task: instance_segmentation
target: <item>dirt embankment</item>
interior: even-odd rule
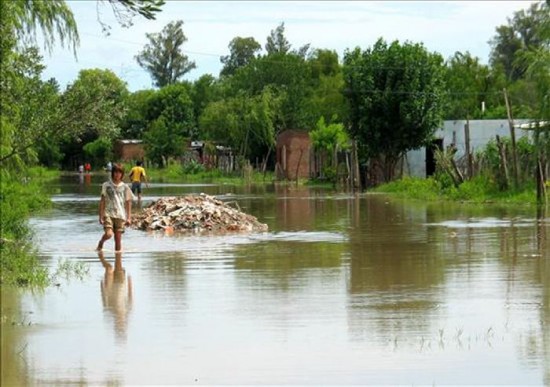
[[[162,198],[152,203],[141,212],[133,215],[132,227],[143,230],[164,230],[168,232],[212,232],[216,233],[235,232],[264,232],[268,229],[267,225],[259,222],[255,217],[245,213],[209,195],[202,194],[180,197],[170,197]]]

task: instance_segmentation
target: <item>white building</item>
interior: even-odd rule
[[[483,149],[488,142],[495,139],[498,134],[502,138],[511,136],[508,120],[499,119],[497,120],[469,120],[470,153],[474,154],[478,151]],[[466,154],[465,133],[466,120],[457,120],[455,121],[444,121],[443,127],[437,130],[434,137],[433,145],[443,150],[453,143],[457,150],[455,159],[459,159]],[[435,164],[433,148],[422,147],[420,149],[409,151],[406,155],[404,166],[404,171],[405,175],[417,177],[426,177],[432,175],[435,171]],[[532,120],[526,119],[515,119],[514,122],[516,141],[523,136],[527,136],[531,131],[525,129]]]

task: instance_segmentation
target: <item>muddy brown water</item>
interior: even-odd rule
[[[97,221],[98,197],[102,175],[82,182],[72,175],[52,185],[54,208],[32,219],[36,246],[45,265],[54,273],[61,263],[78,263],[88,270],[87,276],[57,276],[56,285],[41,291],[2,291],[2,385],[122,384],[127,385],[208,384],[483,384],[550,385],[550,218],[530,207],[473,206],[398,200],[377,194],[358,194],[302,187],[241,187],[207,184],[153,184],[145,190],[143,206],[162,196],[204,192],[235,203],[270,227],[268,233],[244,235],[168,235],[128,229],[123,238],[124,253],[116,259],[111,241],[107,242],[103,262],[93,250],[102,231]]]

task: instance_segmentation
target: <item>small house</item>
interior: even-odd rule
[[[277,178],[282,179],[294,180],[298,178],[309,178],[310,168],[310,161],[311,141],[308,133],[303,131],[293,130],[286,130],[277,135],[276,150],[276,172]]]
[[[125,161],[144,160],[145,153],[143,145],[142,140],[132,139],[123,139],[121,140],[117,140],[114,146],[114,155],[116,160]]]

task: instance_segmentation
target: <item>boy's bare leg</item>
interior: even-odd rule
[[[122,232],[118,231],[117,230],[114,234],[115,238],[115,252],[121,252],[122,250],[122,246],[121,242],[122,236]]]
[[[100,240],[98,244],[96,249],[97,251],[101,251],[103,248],[104,242],[112,237],[113,233],[111,229],[107,229]]]

